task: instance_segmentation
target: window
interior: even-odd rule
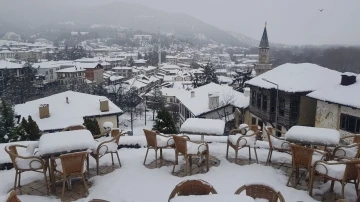
[[[358,117],[353,116],[345,114],[341,114],[340,119],[340,129],[353,133],[359,133],[360,131],[360,118]]]
[[[173,98],[170,98],[170,102],[172,103],[173,102]]]
[[[256,92],[254,91],[252,91],[251,100],[251,105],[255,106]]]
[[[261,93],[257,93],[257,107],[260,108],[261,108]]]
[[[284,98],[280,98],[279,101],[279,114],[280,116],[284,116],[285,112],[285,99]]]
[[[281,132],[278,131],[281,131],[282,131],[282,126],[278,125],[277,124],[276,129],[278,130],[277,132],[276,130],[276,135],[277,137],[281,137],[282,133],[281,135]]]
[[[297,100],[291,100],[290,106],[291,116],[295,118],[297,118],[299,114],[299,101]]]
[[[254,117],[252,117],[252,125],[255,125],[257,123],[257,119]]]
[[[267,105],[268,101],[266,100],[268,100],[268,96],[263,94],[262,98],[263,96],[262,101],[262,108],[265,112],[267,109]]]

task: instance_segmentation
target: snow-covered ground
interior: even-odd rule
[[[152,118],[153,118],[152,111],[148,111],[146,114],[146,119],[147,117],[146,124],[145,126],[145,113],[143,112],[140,117],[140,114],[133,113],[133,135],[136,136],[140,135],[144,135],[143,130],[143,129],[147,129],[151,130],[154,122]],[[131,131],[131,121],[130,114],[128,113],[124,113],[123,115],[119,116],[119,128],[125,131]],[[154,114],[155,118],[156,118],[156,113]]]
[[[212,184],[217,191],[222,194],[232,194],[241,186],[245,184],[258,183],[266,184],[270,185],[281,192],[287,202],[305,201],[310,202],[315,200],[310,197],[306,191],[297,190],[286,186],[287,178],[282,170],[276,169],[270,166],[255,164],[240,166],[230,162],[225,159],[226,143],[213,143],[209,145],[210,149],[210,154],[218,158],[221,162],[218,167],[211,167],[210,171],[204,174],[198,174],[181,178],[171,175],[172,166],[168,167],[164,166],[158,169],[149,169],[142,165],[146,149],[121,149],[118,151],[122,162],[122,168],[117,169],[113,172],[103,176],[98,176],[91,178],[92,185],[89,190],[90,194],[87,198],[77,200],[80,201],[88,201],[95,198],[101,198],[109,201],[134,202],[167,201],[172,189],[180,182],[187,179],[202,179]],[[0,184],[0,197],[4,197],[12,187],[15,174],[14,169],[6,171],[0,171],[0,177],[3,181]],[[22,175],[22,185],[38,179],[42,179],[42,174],[27,172]],[[290,163],[292,157],[288,154],[273,152],[273,162],[285,162]],[[24,201],[46,201],[46,198],[33,196],[19,196]],[[258,149],[259,161],[264,162],[268,153],[268,149]],[[355,192],[352,185],[347,185],[345,193],[346,197],[355,197]],[[171,149],[164,151],[164,158],[170,160],[174,160],[174,153]],[[103,165],[111,165],[111,160],[110,155],[105,155],[100,162]],[[248,155],[246,148],[240,151],[240,158],[246,159]],[[154,160],[154,152],[150,151],[147,162]],[[335,191],[340,194],[340,185],[336,182]],[[91,157],[90,167],[95,167],[95,162]],[[230,149],[230,157],[234,157],[234,152]],[[327,190],[330,185],[326,184],[322,189]],[[322,192],[321,190],[314,190],[315,193]],[[126,137],[127,139],[140,137],[134,137]],[[178,165],[176,169],[180,169]]]

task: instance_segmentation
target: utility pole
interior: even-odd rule
[[[158,68],[160,68],[161,64],[161,38],[160,40],[161,35],[160,31],[160,27],[159,27],[158,42]]]

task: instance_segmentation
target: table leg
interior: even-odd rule
[[[55,196],[56,192],[56,183],[54,169],[55,164],[54,166],[54,161],[50,159],[50,167],[51,175],[50,173],[51,177],[50,179],[51,181],[51,194],[52,192]]]
[[[202,154],[200,157],[199,163],[198,161],[198,165],[199,167],[202,163],[203,161],[204,163],[205,159]],[[204,135],[201,135],[201,141],[202,143],[205,142],[204,139]]]
[[[88,180],[90,176],[89,173],[90,169],[89,171],[89,154],[87,154],[87,159],[86,157],[87,163],[87,174]]]
[[[51,173],[50,162],[50,158],[45,158],[45,165],[48,171],[50,186],[51,187],[47,187],[47,190],[51,188],[52,184],[51,185],[52,179]]]

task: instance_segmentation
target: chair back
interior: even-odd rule
[[[83,125],[72,125],[74,126],[69,126],[63,129],[63,131],[67,131],[82,130],[86,130],[86,127]]]
[[[314,152],[314,150],[313,149],[302,146],[291,144],[290,145],[292,153],[292,165],[295,167],[305,168],[309,169],[312,165],[312,159]]]
[[[346,181],[353,180],[357,180],[359,177],[358,170],[357,166],[360,166],[360,160],[351,160],[346,163],[345,171],[343,180]]]
[[[116,138],[115,141],[118,145],[119,144],[119,140],[121,135],[121,130],[118,128],[113,128],[110,133],[111,137]]]
[[[270,148],[273,148],[272,141],[271,142],[271,137],[273,133],[273,128],[269,126],[266,126],[265,129],[266,134],[267,134],[269,145]]]
[[[353,139],[353,143],[360,143],[360,134],[356,134],[358,135],[355,135]]]
[[[59,156],[59,157],[61,160],[61,162],[63,170],[63,174],[66,176],[72,175],[81,174],[83,173],[86,166],[84,166],[85,161],[87,153],[88,152],[78,152],[76,153],[72,153]]]
[[[156,132],[144,129],[143,130],[146,137],[148,147],[151,146],[151,147],[155,147],[155,148],[157,147]]]
[[[268,186],[259,184],[253,184],[251,185],[245,185],[239,188],[235,193],[235,194],[239,194],[243,191],[245,190],[246,191],[246,195],[251,197],[255,199],[258,198],[262,199],[266,199],[270,202],[278,202],[279,199],[280,201],[281,202],[285,202],[285,201],[281,193],[276,191],[272,188]]]
[[[7,202],[21,202],[19,198],[17,196],[15,191],[13,189],[8,195],[6,201]]]
[[[17,170],[18,168],[15,160],[18,155],[17,148],[19,146],[24,147],[26,146],[18,145],[7,145],[9,146],[5,146],[5,148],[4,148],[6,152],[9,155],[15,169]]]
[[[169,201],[177,195],[178,196],[200,195],[206,195],[213,194],[217,194],[217,192],[213,187],[212,185],[211,185],[207,182],[203,180],[186,180],[175,186],[169,197]]]
[[[187,153],[187,141],[186,137],[180,136],[178,136],[174,135],[173,138],[175,143],[176,151],[184,155],[188,154]]]

